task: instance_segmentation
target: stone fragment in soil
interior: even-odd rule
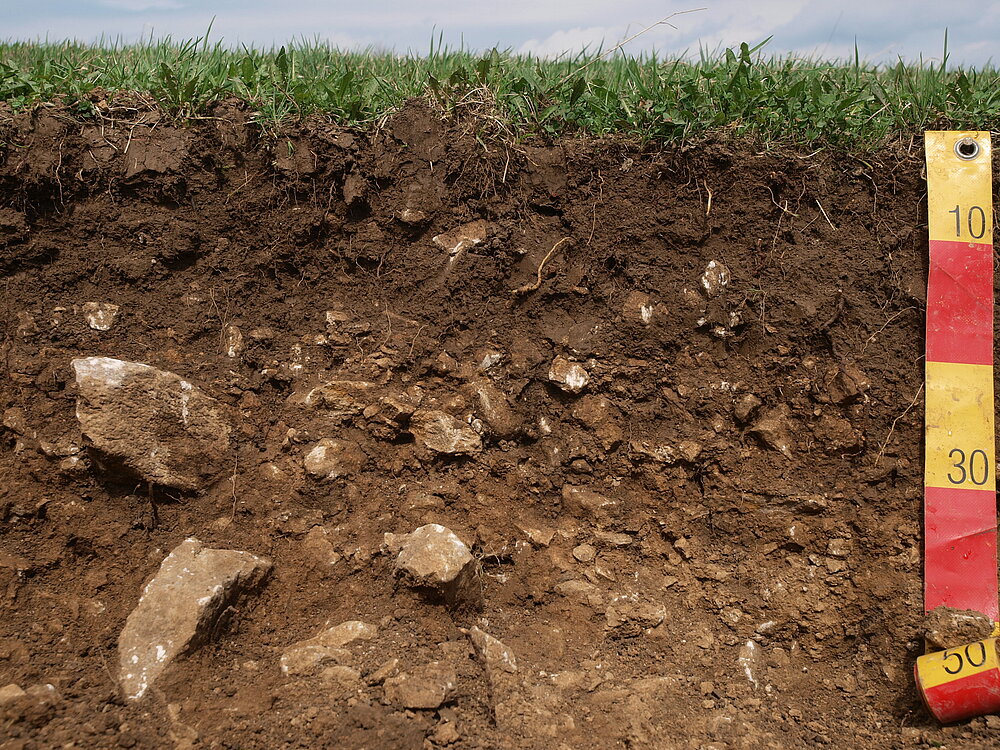
[[[17,684],[11,683],[0,689],[0,706],[26,696],[26,692],[19,686]]]
[[[734,407],[734,415],[737,422],[742,425],[747,424],[753,417],[763,402],[755,395],[747,393],[738,399]]]
[[[88,302],[83,304],[82,308],[84,317],[89,327],[94,330],[103,331],[109,330],[113,325],[119,313],[120,309],[118,305],[107,303]]]
[[[478,564],[466,545],[452,530],[438,524],[430,524],[419,527],[411,533],[401,536],[386,534],[386,543],[390,550],[398,549],[395,570],[412,586],[432,589],[451,604],[465,601],[474,603],[481,600]]]
[[[600,607],[604,600],[600,590],[596,585],[585,581],[575,580],[569,580],[557,584],[554,588],[555,592],[568,599],[582,603],[594,607]]]
[[[462,252],[483,242],[487,235],[487,222],[483,220],[477,220],[460,226],[447,232],[435,236],[431,239],[437,246],[447,250],[453,258]]]
[[[45,683],[31,685],[25,691],[15,684],[11,684],[0,690],[0,726],[7,728],[14,724],[23,723],[27,727],[41,727],[49,723],[56,713],[56,705],[63,699],[54,685]],[[0,747],[7,748],[13,746],[3,743]],[[12,747],[21,747],[20,744]]]
[[[581,516],[590,518],[600,525],[608,524],[612,517],[617,514],[619,507],[618,501],[607,497],[595,491],[583,486],[572,486],[567,484],[562,487],[562,500],[563,508],[575,516]]]
[[[230,468],[231,426],[221,404],[178,375],[140,363],[102,357],[72,359],[78,390],[76,416],[90,445],[107,464],[123,466],[150,483],[191,491],[204,487],[223,469]]]
[[[287,399],[290,404],[321,410],[329,417],[343,417],[359,415],[370,403],[371,393],[375,388],[375,384],[367,381],[331,380],[295,392]]]
[[[769,411],[754,422],[749,431],[760,438],[764,444],[790,458],[792,454],[793,445],[789,420],[789,411],[787,406],[783,404],[778,407]]]
[[[244,337],[241,329],[234,325],[228,325],[224,327],[223,336],[223,341],[225,353],[228,358],[236,358],[240,356],[245,348],[244,341]]]
[[[365,454],[352,442],[335,439],[323,438],[316,443],[306,454],[304,460],[304,466],[307,472],[317,478],[329,480],[356,475],[364,466],[366,459]]]
[[[457,685],[457,676],[453,669],[437,661],[415,668],[411,673],[403,672],[396,676],[385,679],[383,684],[386,698],[389,702],[410,709],[422,709],[427,710],[436,709],[448,702],[454,697]]]
[[[679,462],[694,463],[701,454],[703,449],[700,443],[690,440],[685,440],[676,445],[654,445],[645,441],[631,440],[629,446],[633,452],[645,456],[654,461],[668,465],[674,465]]]
[[[379,685],[383,684],[385,680],[397,674],[398,673],[399,659],[394,657],[383,663],[373,672],[367,676],[366,680],[369,685]]]
[[[700,279],[701,286],[707,296],[711,298],[717,296],[724,291],[730,280],[730,274],[729,270],[725,265],[718,261],[712,260],[708,264]]]
[[[757,675],[760,669],[761,663],[761,650],[757,643],[753,640],[748,640],[741,646],[737,661],[747,679],[755,689],[758,687]]]
[[[500,640],[486,633],[479,628],[475,626],[467,631],[477,655],[485,664],[488,676],[493,679],[501,672],[512,674],[517,673],[517,662],[514,652]]]
[[[521,420],[515,412],[509,398],[498,388],[488,381],[484,380],[477,380],[468,387],[479,406],[475,412],[486,424],[492,433],[501,438],[510,438],[516,435],[521,429]]]
[[[125,697],[130,700],[141,698],[148,688],[176,657],[193,651],[212,638],[220,629],[232,606],[259,587],[273,567],[271,561],[242,551],[204,548],[197,539],[190,538],[178,545],[164,560],[155,576],[145,586],[137,606],[129,616],[119,639],[119,681]]]
[[[411,416],[410,431],[421,445],[435,452],[446,454],[470,454],[479,452],[482,447],[481,438],[472,428],[445,412],[437,410],[418,410]]]
[[[552,361],[548,374],[548,380],[564,391],[573,394],[579,393],[585,389],[589,383],[590,377],[586,369],[577,363],[573,363],[559,355]]]
[[[932,650],[943,650],[965,645],[990,637],[995,625],[988,616],[973,610],[961,610],[948,607],[937,607],[925,616],[923,625],[925,641]]]
[[[817,383],[814,387],[817,402],[845,405],[861,400],[870,386],[868,376],[853,364],[846,363],[828,370],[821,383]]]
[[[612,547],[623,547],[631,545],[633,541],[633,537],[628,534],[595,530],[594,535],[595,539],[601,544]]]
[[[661,603],[651,601],[641,598],[637,594],[618,595],[610,601],[606,610],[606,627],[620,637],[630,637],[639,635],[645,631],[656,627],[662,623],[666,617],[666,607]]]
[[[325,572],[330,572],[342,561],[342,557],[335,549],[333,544],[330,540],[328,531],[322,526],[314,526],[307,532],[303,541],[303,548],[312,560],[316,563],[317,567]]]
[[[532,544],[538,547],[548,547],[555,535],[555,531],[551,529],[541,529],[524,526],[520,526],[521,530]]]
[[[413,226],[417,226],[427,222],[428,218],[429,218],[425,212],[417,209],[406,208],[397,213],[397,218],[403,223]]]
[[[596,550],[592,545],[586,544],[581,544],[574,548],[572,552],[574,558],[581,563],[589,563],[593,561],[596,555]]]
[[[634,323],[639,322],[645,325],[649,325],[652,322],[654,314],[654,306],[648,294],[636,291],[629,293],[623,305],[623,315],[628,322]]]
[[[377,633],[377,627],[360,621],[349,621],[325,630],[312,638],[295,643],[284,651],[280,658],[280,666],[282,673],[287,675],[304,674],[329,661],[339,662],[349,657],[349,653],[343,648],[356,640],[371,640]]]
[[[430,736],[431,742],[438,746],[444,746],[451,745],[457,742],[461,739],[461,735],[456,726],[454,721],[448,721],[442,720],[435,728]]]
[[[824,413],[812,426],[812,431],[817,443],[822,447],[825,452],[833,454],[856,450],[863,445],[863,436],[861,432],[855,429],[849,421],[839,416]]]
[[[605,450],[611,450],[622,442],[624,433],[620,425],[621,413],[606,397],[598,395],[585,395],[574,406],[572,410],[573,417],[578,420],[599,439]]]

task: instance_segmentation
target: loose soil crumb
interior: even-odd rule
[[[55,107],[0,123],[0,259],[4,312],[0,518],[0,736],[8,748],[800,748],[850,741],[862,747],[992,747],[987,719],[940,729],[919,705],[910,670],[923,645],[921,581],[921,401],[926,235],[920,153],[887,148],[878,159],[755,152],[749,145],[717,142],[663,151],[614,140],[494,145],[415,101],[378,130],[359,135],[310,120],[266,139],[231,105],[184,129],[155,120],[79,124]],[[169,372],[219,404],[230,440],[177,490],[119,469],[80,429],[73,359],[104,356]],[[273,574],[255,594],[231,608],[208,640],[173,660],[140,701],[127,701],[116,678],[119,635],[148,582],[173,548],[191,536],[208,548],[246,552],[273,561]],[[385,538],[431,524],[446,527],[474,557],[476,595],[457,607],[400,576]],[[140,446],[182,451],[189,415],[165,394],[163,401],[119,410]],[[281,670],[282,653],[347,621],[370,624],[369,638],[340,643],[300,669]],[[478,629],[502,644],[517,672],[489,668],[466,634]]]

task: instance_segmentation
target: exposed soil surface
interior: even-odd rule
[[[273,137],[261,135],[236,106],[182,129],[147,115],[80,125],[57,108],[4,119],[0,139],[0,266],[4,313],[0,509],[0,685],[19,685],[0,705],[0,746],[7,748],[731,748],[995,746],[993,718],[940,729],[919,705],[910,670],[921,645],[922,354],[927,242],[921,151],[900,147],[874,157],[765,153],[723,141],[666,151],[610,140],[523,146],[493,144],[415,102],[368,135],[307,123]],[[194,490],[151,484],[109,461],[81,432],[72,359],[113,357],[173,372],[218,402],[232,424],[232,452],[213,454]],[[264,585],[229,609],[223,626],[172,663],[140,700],[127,700],[119,686],[118,639],[146,584],[172,549],[191,536],[212,549],[239,550],[274,562]],[[396,537],[433,522],[453,530],[476,557],[476,594],[452,600],[396,574]],[[279,659],[289,646],[347,620],[373,626],[313,671],[283,674]],[[491,668],[469,637],[474,626],[500,640],[516,658],[515,672]],[[435,670],[451,676],[438,701],[412,697]],[[329,473],[305,461],[324,438],[340,459]]]

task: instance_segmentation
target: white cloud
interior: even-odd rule
[[[133,12],[139,12],[153,10],[179,10],[185,7],[182,3],[176,2],[173,0],[101,0],[100,5],[108,8]]]
[[[595,52],[600,48],[607,50],[614,46],[620,39],[622,27],[597,27],[558,30],[543,39],[531,39],[525,42],[518,48],[518,52],[543,57],[556,57],[566,54],[572,54],[586,49],[590,52]]]
[[[243,43],[267,46],[302,37],[327,39],[341,47],[376,45],[386,50],[426,52],[432,37],[443,32],[446,44],[476,49],[496,46],[547,56],[579,52],[583,47],[610,49],[627,36],[671,12],[706,4],[709,10],[673,17],[677,30],[660,26],[628,44],[627,52],[653,51],[666,56],[737,46],[744,41],[753,44],[774,35],[764,53],[852,57],[856,38],[863,58],[894,63],[897,54],[909,59],[941,57],[944,29],[947,25],[952,63],[982,63],[989,59],[1000,25],[1000,3],[976,4],[976,0],[912,0],[907,4],[869,0],[753,0],[620,0],[613,5],[604,0],[464,0],[424,0],[420,2],[336,0],[132,0],[52,0],[48,2],[18,4],[4,15],[4,38],[140,38],[144,27],[178,39],[203,35],[213,21],[212,37],[233,45]]]

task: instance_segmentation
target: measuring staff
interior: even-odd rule
[[[930,131],[925,134],[928,197],[929,265],[926,331],[925,502],[924,507],[925,545],[925,611],[943,607],[980,612],[996,623],[1000,618],[998,603],[993,367],[993,227],[990,132],[975,131]],[[914,670],[918,689],[932,714],[944,724],[983,714],[1000,712],[1000,668],[995,637],[919,657]]]

